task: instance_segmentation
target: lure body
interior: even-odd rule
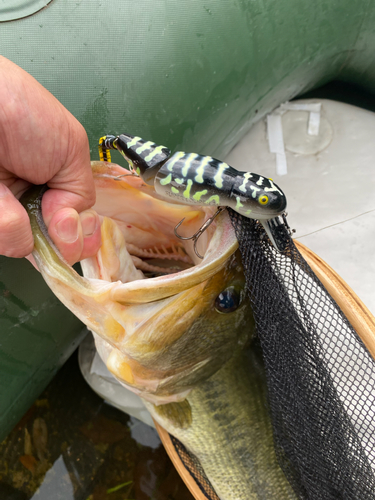
[[[125,134],[117,136],[108,135],[101,138],[99,142],[99,153],[101,161],[111,161],[109,149],[117,149],[128,162],[132,173],[140,176],[145,183],[152,185],[157,193],[167,200],[177,203],[191,205],[229,207],[246,217],[259,220],[262,224],[274,246],[280,251],[285,250],[285,241],[284,234],[288,227],[285,220],[286,198],[281,189],[270,179],[254,173],[238,171],[224,162],[211,157],[192,153],[177,152],[173,154],[167,147],[157,145],[150,141],[145,141],[139,137]]]
[[[190,204],[222,206],[230,207],[244,216],[256,219],[271,218],[281,214],[286,208],[286,198],[280,189],[270,180],[257,174],[246,172],[239,172],[225,163],[210,157],[191,153],[182,153],[178,152],[165,162],[157,172],[154,183],[155,188],[158,193],[179,203]]]
[[[128,162],[132,171],[138,175],[148,184],[153,185],[158,194],[171,201],[191,205],[209,205],[230,207],[242,215],[255,219],[270,219],[282,214],[286,207],[286,197],[279,187],[270,179],[254,173],[238,171],[227,164],[214,158],[193,153],[176,152],[172,155],[169,149],[130,135],[122,134],[118,136],[106,136],[101,138],[99,148],[101,160],[110,160],[109,149],[117,149],[125,158]]]

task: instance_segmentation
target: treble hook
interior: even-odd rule
[[[225,210],[225,207],[219,207],[215,214],[206,220],[196,233],[189,237],[184,237],[178,234],[177,230],[181,225],[185,219],[184,217],[174,228],[174,233],[176,237],[182,240],[193,240],[194,242],[194,250],[196,255],[201,259],[205,258],[204,257],[200,255],[197,249],[197,242],[199,238],[207,229],[218,215],[224,210]]]

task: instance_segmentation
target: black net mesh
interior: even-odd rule
[[[257,222],[229,210],[239,243],[249,295],[253,306],[256,326],[265,364],[276,452],[280,465],[299,499],[318,500],[362,500],[375,499],[375,363],[368,351],[340,309],[305,261],[286,232],[280,232],[279,238],[284,238],[285,252],[279,253],[270,245],[263,227]],[[171,438],[182,461],[209,500],[218,498],[198,462],[176,438]]]
[[[247,282],[247,290],[252,300],[258,336],[261,344],[266,369],[270,408],[274,431],[275,446],[279,462],[299,498],[312,500],[351,499],[375,499],[375,390],[375,363],[364,345],[339,308],[302,257],[289,236],[285,235],[285,251],[279,254],[266,240],[265,232],[259,223],[229,211],[239,243]]]
[[[285,252],[279,253],[269,244],[263,227],[258,223],[229,210],[239,243],[249,295],[253,306],[257,332],[262,349],[266,371],[270,408],[274,431],[275,448],[280,465],[291,484],[298,498],[313,500],[362,500],[375,499],[375,362],[340,309],[303,258],[286,232],[280,232],[279,238],[284,238]],[[218,498],[198,462],[176,438],[171,438],[182,461],[209,500]]]

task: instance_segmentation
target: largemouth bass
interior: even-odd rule
[[[40,211],[41,194],[40,187],[26,193],[23,200],[30,216],[35,244],[33,255],[42,274],[53,292],[93,331],[97,348],[108,368],[121,383],[142,397],[155,420],[185,445],[198,458],[220,500],[271,499],[294,499],[295,495],[278,465],[273,446],[271,422],[267,411],[265,381],[261,358],[253,343],[254,326],[250,304],[244,292],[245,283],[235,234],[225,210],[218,216],[199,240],[199,252],[205,257],[201,261],[195,254],[192,241],[177,239],[173,228],[184,218],[180,231],[193,235],[215,209],[168,203],[160,199],[152,188],[120,167],[102,162],[92,162],[97,194],[96,210],[101,217],[102,246],[97,255],[82,262],[84,278],[66,264],[49,238]]]

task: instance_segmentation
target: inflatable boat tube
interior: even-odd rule
[[[73,0],[2,0],[0,7],[0,52],[29,72],[58,98],[84,125],[89,136],[93,159],[97,159],[96,142],[105,133],[116,134],[125,131],[168,146],[223,158],[255,122],[283,102],[333,79],[356,83],[371,92],[375,87],[375,0],[323,0],[248,1],[240,0],[196,0],[188,2],[114,0],[110,2]],[[51,378],[60,364],[73,350],[80,337],[81,324],[59,305],[26,263],[0,258],[0,324],[1,336],[0,359],[0,439],[8,432]]]

